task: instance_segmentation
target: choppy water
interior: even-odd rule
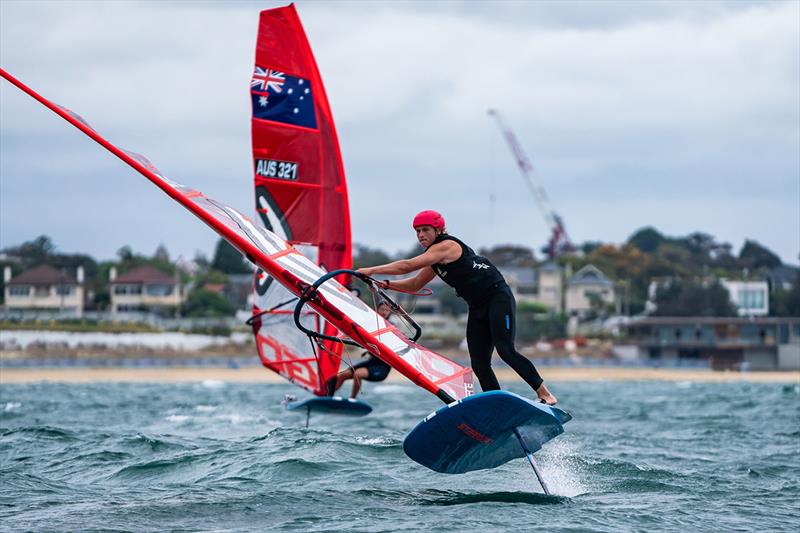
[[[316,416],[305,430],[303,415],[286,412],[279,403],[292,386],[207,382],[194,384],[3,385],[0,389],[0,526],[1,530],[258,531],[271,530],[346,531],[791,531],[800,523],[800,385],[730,383],[720,384],[651,382],[550,384],[562,403],[575,417],[565,433],[537,454],[554,496],[543,496],[527,463],[520,459],[495,470],[452,476],[433,473],[406,458],[401,448],[405,433],[440,403],[411,385],[388,384],[368,387],[364,398],[376,408],[372,415],[362,419]],[[522,385],[509,389],[528,393]]]

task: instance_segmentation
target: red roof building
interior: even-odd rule
[[[6,312],[13,313],[28,314],[32,312],[44,311],[79,317],[83,315],[84,306],[83,267],[79,266],[76,271],[76,278],[49,265],[39,265],[12,278],[10,266],[4,269],[4,297]]]
[[[113,314],[136,312],[155,312],[163,314],[174,314],[175,310],[184,302],[183,290],[178,278],[149,265],[145,265],[116,276],[116,269],[112,268],[110,275],[111,310]]]

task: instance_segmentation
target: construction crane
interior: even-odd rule
[[[540,210],[544,216],[547,224],[551,231],[551,235],[548,241],[547,252],[550,259],[554,259],[564,252],[572,251],[575,249],[571,242],[564,226],[562,218],[554,211],[543,187],[534,173],[534,169],[530,161],[524,152],[514,132],[507,126],[499,112],[493,108],[487,111],[496,121],[514,157],[526,183],[529,187]]]

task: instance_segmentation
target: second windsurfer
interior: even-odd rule
[[[492,351],[496,349],[500,357],[533,388],[539,399],[550,405],[556,404],[556,397],[549,391],[535,367],[528,359],[516,351],[514,344],[516,303],[510,288],[497,268],[487,259],[477,254],[460,240],[447,234],[443,216],[438,211],[421,211],[414,219],[413,225],[418,241],[427,250],[419,256],[373,267],[358,269],[360,273],[370,276],[383,274],[400,275],[418,271],[415,276],[386,283],[390,286],[406,291],[418,291],[437,276],[456,290],[457,295],[469,303],[469,311],[466,335],[472,368],[480,383],[483,391],[499,390],[500,386],[491,367]]]
[[[387,377],[391,369],[391,366],[368,352],[364,352],[368,359],[350,367],[341,372],[327,383],[328,391],[328,396],[333,396],[336,391],[341,387],[346,380],[352,379],[353,383],[350,396],[351,399],[355,399],[360,391],[362,380],[377,382],[384,381]],[[381,316],[387,320],[389,320],[392,311],[390,305],[385,302],[381,302],[377,307],[376,311]]]

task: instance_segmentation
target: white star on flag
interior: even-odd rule
[[[267,97],[263,96],[259,97],[259,105],[263,107],[266,107],[267,103]]]

